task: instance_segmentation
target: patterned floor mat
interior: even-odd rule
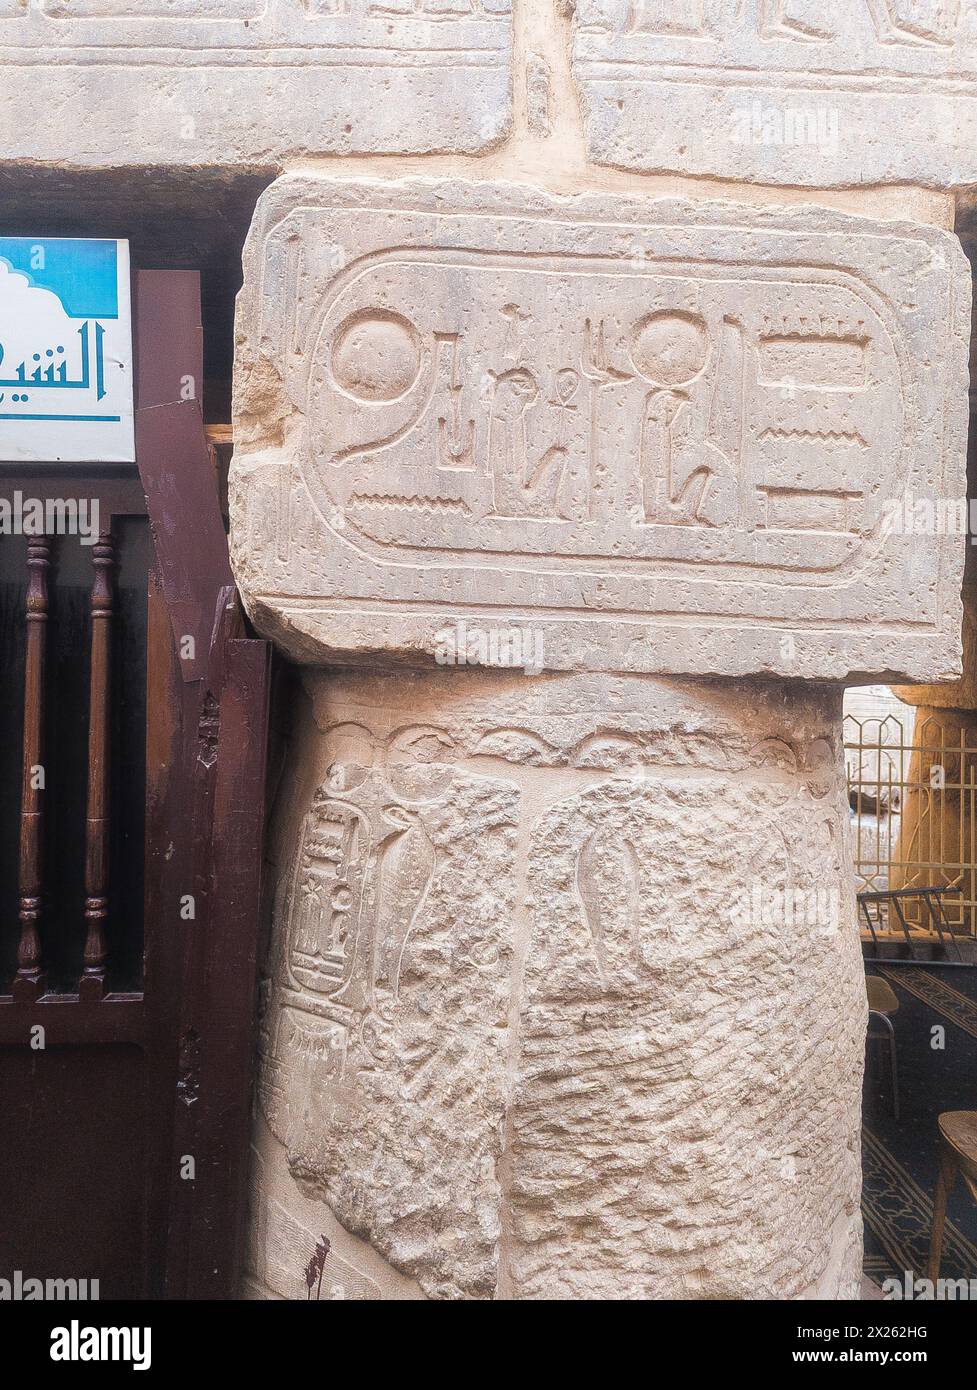
[[[863,1213],[865,1224],[865,1273],[878,1283],[893,1277],[903,1281],[907,1270],[916,1278],[925,1277],[930,1236],[933,1196],[938,1168],[937,1116],[946,1110],[977,1109],[977,969],[867,965],[868,972],[883,975],[894,988],[901,1007],[893,1016],[897,1042],[901,1120],[893,1119],[885,1043],[869,1042],[864,1095],[863,1156]],[[977,1207],[959,1183],[950,1201],[940,1275],[948,1279],[977,1279]]]

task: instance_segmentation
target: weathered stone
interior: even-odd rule
[[[307,674],[272,842],[278,880],[273,954],[262,1023],[260,1102],[293,1178],[263,1182],[280,1235],[258,1235],[258,1252],[287,1246],[286,1282],[318,1229],[309,1198],[321,1197],[341,1224],[433,1297],[857,1297],[860,1268],[858,1117],[866,1007],[852,897],[840,741],[840,694],[777,683],[668,683],[640,677],[521,677],[490,672],[360,673]]]
[[[596,162],[650,171],[670,171],[820,188],[905,182],[940,189],[977,182],[977,18],[972,6],[934,0],[750,0],[737,5],[694,0],[577,0],[573,67],[585,109],[589,153]]]
[[[312,1293],[323,1301],[404,1300],[425,1298],[418,1286],[390,1266],[373,1248],[349,1234],[319,1199],[305,1194],[290,1173],[283,1148],[275,1139],[262,1118],[258,1117],[251,1160],[246,1294],[251,1298],[309,1298],[306,1270],[317,1243],[323,1235],[331,1244],[321,1283]]]
[[[264,194],[246,250],[246,282],[239,308],[232,524],[236,573],[254,622],[299,661],[382,651],[428,662],[461,623],[495,638],[529,625],[544,667],[665,673],[945,679],[959,672],[963,535],[892,533],[890,510],[906,496],[964,496],[970,271],[954,236],[923,226],[856,218],[810,207],[794,212],[604,196],[558,198],[505,184],[347,181],[290,175]]]
[[[496,144],[510,129],[510,0],[183,0],[0,0],[0,160],[55,162],[65,167],[186,166],[274,166],[286,158],[318,153],[473,152]]]

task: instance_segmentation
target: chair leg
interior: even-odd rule
[[[892,1109],[894,1119],[898,1121],[900,1115],[898,1089],[898,1076],[895,1032],[893,1024],[888,1015],[874,1011],[870,1011],[870,1018],[878,1020],[886,1028],[888,1035],[891,1086],[892,1092]]]
[[[948,1196],[954,1184],[956,1175],[956,1163],[953,1157],[941,1147],[939,1172],[934,1199],[932,1231],[927,1272],[927,1277],[934,1285],[939,1276]]]
[[[898,1121],[900,1116],[896,1040],[894,1027],[890,1019],[886,1016],[889,1032],[889,1044],[892,1092],[892,1107],[894,1120]]]

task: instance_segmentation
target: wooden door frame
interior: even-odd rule
[[[146,992],[161,1094],[172,1096],[165,1157],[152,1207],[157,1221],[165,1220],[163,1291],[168,1298],[234,1298],[241,1278],[255,1039],[260,888],[263,845],[271,647],[247,635],[230,568],[226,539],[198,396],[204,375],[199,280],[195,272],[142,272],[135,274],[135,302],[141,343],[153,345],[137,359],[136,454],[154,541],[156,573],[150,599],[158,641],[152,677],[153,697],[173,718],[155,732],[146,761],[155,799],[147,814],[147,914],[166,926],[166,945],[157,931],[146,964]],[[195,1176],[185,1176],[191,1158]]]
[[[52,465],[29,470],[34,496],[97,496],[108,526],[116,517],[148,515],[155,563],[148,587],[146,702],[146,790],[143,988],[132,993],[46,994],[42,980],[0,998],[0,1045],[27,1048],[34,1023],[43,1024],[47,1044],[87,1048],[127,1042],[144,1052],[147,1125],[142,1287],[131,1290],[134,1297],[189,1299],[236,1297],[241,1276],[253,1070],[271,648],[248,634],[235,589],[199,397],[204,379],[199,274],[187,271],[138,271],[134,276],[136,466]]]

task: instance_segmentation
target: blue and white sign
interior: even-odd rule
[[[128,242],[114,240],[0,237],[0,461],[58,461],[131,462],[135,460],[133,420],[133,371]]]

